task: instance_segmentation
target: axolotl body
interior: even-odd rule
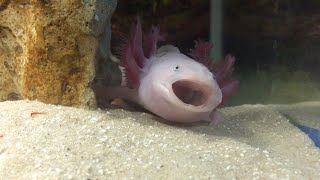
[[[120,63],[123,68],[124,78],[126,82],[125,86],[117,87],[108,87],[105,92],[109,98],[124,98],[135,102],[141,105],[146,109],[163,118],[166,120],[180,122],[194,122],[202,120],[208,120],[215,123],[221,120],[221,116],[217,114],[216,108],[222,105],[226,98],[235,94],[238,86],[238,81],[231,79],[231,75],[235,58],[229,55],[221,65],[213,64],[208,55],[209,50],[212,46],[209,42],[197,41],[195,47],[191,52],[191,58],[181,53],[177,47],[170,45],[166,45],[157,49],[158,42],[165,39],[160,33],[159,29],[155,27],[147,34],[143,34],[140,21],[138,18],[136,24],[133,24],[130,35],[120,48]]]

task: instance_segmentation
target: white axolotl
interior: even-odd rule
[[[231,79],[231,76],[235,59],[229,55],[225,58],[224,63],[219,65],[213,64],[208,55],[209,50],[212,46],[209,42],[197,41],[195,47],[190,54],[193,59],[181,53],[178,48],[171,45],[166,45],[157,49],[157,43],[164,39],[160,33],[158,28],[153,27],[150,33],[143,36],[140,20],[138,18],[136,24],[133,24],[130,35],[123,44],[120,50],[120,63],[123,68],[124,76],[126,82],[125,86],[117,87],[108,87],[105,91],[107,97],[112,98],[122,98],[133,101],[141,105],[146,109],[166,120],[180,122],[194,122],[202,120],[208,120],[215,124],[221,120],[221,116],[217,114],[216,108],[222,105],[226,98],[235,94],[238,86],[238,81]]]

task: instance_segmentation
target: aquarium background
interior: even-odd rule
[[[276,0],[272,1],[262,0],[248,1],[224,0],[222,8],[222,24],[215,24],[222,27],[222,55],[233,54],[236,58],[234,77],[240,81],[239,91],[235,97],[231,98],[227,105],[256,104],[278,104],[320,100],[320,1],[314,0],[307,1],[299,0]],[[112,51],[116,52],[120,42],[126,35],[134,18],[138,15],[143,19],[143,27],[150,27],[157,24],[166,35],[166,43],[177,45],[183,53],[188,54],[190,49],[194,47],[194,40],[199,39],[210,40],[210,0],[150,0],[146,1],[138,0],[119,0],[116,10],[112,18]],[[219,62],[220,59],[213,59]]]

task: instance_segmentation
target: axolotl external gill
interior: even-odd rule
[[[131,31],[129,37],[125,40],[120,49],[120,63],[123,68],[124,76],[126,81],[125,86],[111,87],[106,88],[104,92],[109,99],[116,98],[121,98],[129,100],[139,104],[153,113],[169,121],[184,122],[194,122],[202,120],[208,120],[214,123],[219,121],[221,118],[217,113],[216,108],[224,104],[227,98],[235,94],[238,86],[238,81],[231,79],[235,57],[228,55],[222,64],[213,64],[208,54],[212,44],[202,41],[196,41],[195,47],[191,52],[189,57],[181,53],[178,48],[172,45],[167,45],[157,48],[158,41],[164,41],[164,38],[157,27],[153,27],[149,33],[143,34],[140,20],[138,17],[136,23],[132,25]]]

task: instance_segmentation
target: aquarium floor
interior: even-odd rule
[[[177,179],[195,178],[206,179],[210,178],[241,179],[278,179],[282,178],[303,179],[315,179],[320,176],[320,151],[309,137],[290,122],[293,120],[299,122],[306,117],[302,124],[318,126],[319,120],[317,115],[313,116],[308,113],[302,113],[294,114],[300,110],[313,108],[320,109],[320,102],[312,102],[289,106],[263,105],[245,105],[220,109],[226,120],[216,127],[209,126],[204,122],[189,125],[165,124],[160,119],[149,114],[122,110],[94,111],[46,104],[34,101],[8,101],[0,103],[0,179],[116,179],[120,178]],[[287,115],[294,118],[288,120]]]

